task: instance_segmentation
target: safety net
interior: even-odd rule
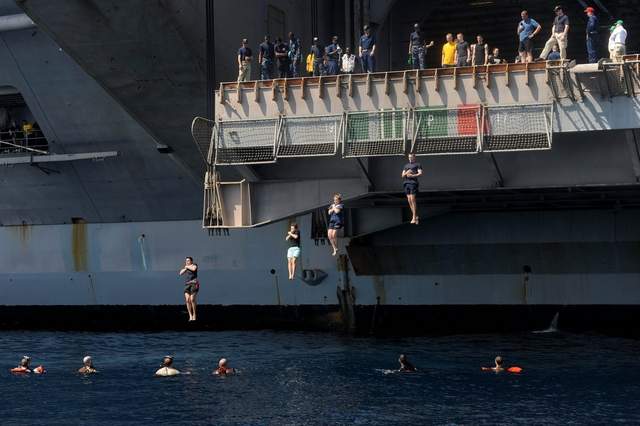
[[[485,108],[485,126],[482,147],[482,151],[518,151],[550,149],[552,141],[552,104],[527,104],[517,105],[493,106]]]
[[[370,112],[351,112],[347,114],[346,136],[344,141],[343,152],[343,157],[359,157],[403,155],[405,151],[406,131],[408,116],[408,110],[385,110]]]
[[[480,136],[479,125],[481,117],[481,106],[474,105],[455,108],[432,108],[428,107],[415,109],[412,119],[412,138],[411,151],[417,155],[432,155],[474,153],[478,152]]]
[[[277,152],[277,157],[303,157],[326,156],[335,155],[342,131],[343,115],[338,115],[319,116],[299,117],[283,117],[281,123],[281,129]]]
[[[274,162],[276,158],[275,143],[279,129],[279,118],[271,119],[227,121],[217,122],[215,163],[228,165],[233,164],[253,164]]]

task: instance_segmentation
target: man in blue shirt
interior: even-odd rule
[[[265,34],[263,43],[260,44],[259,49],[259,61],[261,73],[261,80],[267,80],[272,78],[272,71],[274,59],[274,46],[270,41],[270,37]]]
[[[587,15],[588,19],[586,27],[586,45],[588,56],[588,63],[596,63],[598,60],[597,47],[599,39],[598,34],[598,19],[594,12],[595,11],[593,7],[588,7],[584,10]]]
[[[363,72],[370,73],[375,72],[375,59],[376,41],[375,36],[371,34],[371,29],[368,25],[364,25],[364,35],[361,36],[359,46],[359,55]]]
[[[252,52],[248,45],[248,40],[243,38],[242,42],[241,47],[238,51],[237,56],[238,67],[239,71],[238,78],[238,82],[242,82],[246,81],[250,78],[251,72],[251,68]]]
[[[293,32],[289,32],[289,49],[288,54],[290,63],[290,67],[289,76],[294,78],[299,77],[299,66],[301,58],[301,43],[299,38],[296,38]]]
[[[325,51],[321,48],[318,37],[313,37],[313,44],[311,48],[311,53],[314,57],[313,64],[313,76],[320,76],[325,74],[324,69],[324,63]]]
[[[289,48],[287,44],[279,37],[278,37],[275,44],[274,49],[276,60],[278,72],[278,78],[287,78],[289,71],[289,61],[288,54]]]
[[[541,26],[533,19],[528,16],[528,11],[524,9],[521,13],[521,20],[518,25],[517,29],[517,33],[519,37],[519,44],[518,51],[520,56],[521,62],[533,62],[533,57],[532,53],[533,49],[533,38],[541,31]]]
[[[325,51],[326,56],[327,60],[327,75],[337,75],[339,71],[339,65],[338,65],[341,52],[341,48],[338,44],[338,37],[333,35],[332,39],[332,43],[326,46]]]

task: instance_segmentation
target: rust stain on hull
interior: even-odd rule
[[[87,231],[86,221],[82,219],[74,219],[72,222],[72,254],[74,270],[77,271],[87,271],[88,269]]]

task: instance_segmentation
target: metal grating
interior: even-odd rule
[[[552,104],[528,104],[523,105],[493,106],[485,108],[485,129],[482,144],[482,150],[491,152],[504,151],[520,151],[550,149],[552,140]]]
[[[303,117],[282,117],[281,138],[278,145],[277,157],[303,157],[326,156],[335,155],[342,130],[343,120],[343,115],[331,115],[327,116]]]
[[[481,106],[465,106],[453,109],[441,108],[421,108],[414,110],[412,125],[412,140],[411,151],[417,155],[432,155],[477,153],[479,149],[479,143],[480,137],[479,126],[481,114]]]
[[[343,156],[347,158],[354,157],[386,156],[395,155],[403,155],[405,151],[408,110],[386,110],[373,112],[353,112],[347,114],[346,137],[343,146]]]
[[[212,156],[214,151],[212,142],[213,142],[212,138],[215,125],[214,121],[199,117],[195,117],[192,123],[191,129],[192,137],[203,159],[206,164],[212,164],[213,160]]]
[[[216,149],[215,156],[215,164],[224,165],[255,164],[276,162],[275,144],[279,129],[279,118],[272,119],[229,121],[218,121],[217,126],[215,145]]]

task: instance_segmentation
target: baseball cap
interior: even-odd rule
[[[586,13],[594,13],[595,11],[595,9],[593,7],[589,6],[590,7],[586,7],[584,11]]]
[[[369,25],[366,25],[362,28],[365,30],[366,30],[370,29]]]
[[[621,25],[623,24],[623,20],[617,20],[615,24],[617,25]]]
[[[554,7],[554,11],[563,10],[563,7],[561,5],[557,5]]]

